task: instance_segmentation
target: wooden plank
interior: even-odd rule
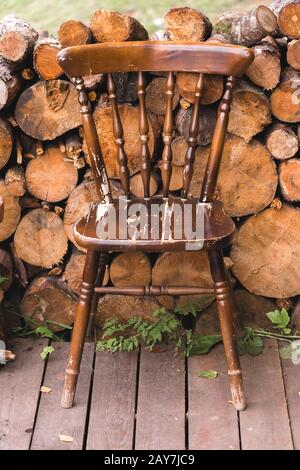
[[[29,448],[31,437],[40,390],[45,363],[40,359],[40,352],[47,343],[47,340],[35,340],[31,338],[25,339],[14,339],[11,343],[11,348],[16,354],[16,360],[1,368],[0,375],[1,405],[0,408],[0,450],[26,450]]]
[[[283,360],[282,358],[281,362],[285,387],[286,396],[287,400],[292,434],[294,446],[295,450],[300,450],[300,365],[294,365],[291,360]],[[280,347],[283,345],[281,343]]]
[[[231,398],[223,346],[221,345],[216,347],[207,355],[190,357],[188,361],[188,367],[189,411],[188,415],[189,429],[189,450],[239,450],[240,446],[239,441],[238,416],[233,406],[228,403]],[[206,370],[214,370],[222,373],[217,378],[213,379],[200,378],[199,373]]]
[[[282,375],[277,342],[274,340],[265,340],[264,352],[260,355],[256,357],[242,356],[242,366],[243,370],[246,395],[248,406],[246,410],[240,413],[240,421],[242,449],[247,450],[288,450],[293,449],[293,445],[292,440]]]
[[[183,357],[174,357],[174,347],[163,352],[155,354],[142,349],[140,365],[140,377],[139,381],[135,448],[139,450],[176,450],[185,449],[185,365]]]
[[[133,441],[135,404],[137,362],[138,354],[136,351],[131,353],[97,353],[94,376],[92,401],[90,415],[87,444],[87,450],[131,450]]]
[[[66,342],[53,343],[55,350],[49,358],[43,385],[52,389],[51,393],[42,393],[32,442],[31,449],[38,450],[82,450],[83,444],[90,385],[93,363],[94,343],[86,343],[84,349],[74,406],[70,409],[64,409],[60,407],[64,378],[64,373],[70,344]],[[59,435],[69,436],[74,440],[71,442],[61,441]]]

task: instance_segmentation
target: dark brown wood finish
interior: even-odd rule
[[[235,230],[234,224],[224,212],[222,202],[214,200],[214,196],[226,134],[235,77],[243,74],[253,59],[253,53],[245,48],[213,42],[205,43],[185,43],[142,41],[140,42],[96,44],[65,49],[58,54],[58,63],[72,79],[78,90],[85,135],[99,198],[103,204],[93,203],[88,215],[76,224],[74,235],[78,244],[87,249],[87,255],[81,291],[71,344],[62,402],[63,407],[72,407],[84,341],[90,316],[94,316],[100,294],[108,293],[134,295],[188,295],[192,293],[203,293],[203,289],[194,287],[152,286],[133,288],[101,288],[106,253],[110,251],[119,252],[132,250],[160,252],[188,249],[203,249],[208,250],[223,339],[233,402],[237,410],[242,410],[246,407],[235,336],[232,295],[225,273],[222,249],[232,242]],[[111,194],[95,126],[81,76],[108,72],[108,93],[112,109],[114,137],[117,148],[121,182],[128,204],[121,210],[120,200],[113,200]],[[144,194],[144,199],[129,199],[129,173],[124,145],[123,130],[117,103],[115,85],[112,72],[138,72],[137,89],[140,107],[139,131],[141,148],[141,165]],[[170,198],[169,194],[172,166],[173,112],[173,101],[175,86],[174,75],[175,71],[198,72],[199,76],[195,91],[195,101],[190,128],[184,172],[184,186],[181,198]],[[201,95],[203,90],[204,74],[224,75],[228,77],[225,92],[221,102],[201,193],[200,200],[189,198],[189,187],[192,176],[196,145],[199,131]],[[145,71],[168,71],[166,90],[166,109],[163,133],[164,146],[161,166],[163,186],[163,197],[149,197],[150,166],[149,137],[149,127],[145,101]],[[183,225],[174,209],[176,203],[182,214],[190,208],[194,224],[197,212],[202,211],[204,229],[203,234],[192,240],[186,235],[176,237],[176,226]],[[132,221],[129,210],[137,203],[143,203],[152,222],[142,223],[139,230],[135,224],[138,216],[134,217],[134,231],[129,229]],[[98,226],[107,220],[107,214],[112,207],[116,212],[116,233],[107,237],[99,236]],[[120,230],[120,216],[125,216],[126,226],[125,236]],[[154,204],[159,204],[163,208],[152,218],[152,209]],[[165,222],[168,217],[171,223],[166,235]],[[154,228],[158,233],[153,238]]]

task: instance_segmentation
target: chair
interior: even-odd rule
[[[93,203],[88,216],[78,222],[74,230],[75,238],[78,244],[87,249],[83,278],[71,343],[61,406],[69,409],[73,404],[83,348],[89,321],[95,314],[100,294],[106,293],[132,295],[166,295],[215,294],[228,369],[232,400],[237,410],[245,410],[246,404],[242,382],[242,375],[236,341],[233,317],[233,296],[225,273],[222,249],[232,243],[235,230],[233,221],[224,213],[222,203],[214,200],[214,196],[228,122],[233,89],[237,77],[242,75],[253,60],[253,54],[249,49],[232,45],[226,45],[213,41],[205,43],[145,41],[141,42],[110,43],[71,47],[58,52],[58,62],[77,88],[81,107],[83,126],[99,200]],[[188,249],[205,249],[208,253],[214,289],[184,286],[110,287],[101,287],[109,252],[121,252],[131,250],[158,252],[186,249],[188,243]],[[140,108],[139,137],[144,198],[138,200],[130,196],[127,158],[124,148],[123,130],[116,98],[116,89],[113,77],[114,72],[138,72],[137,88]],[[122,201],[113,199],[90,106],[82,76],[100,73],[107,74],[108,94],[112,109],[115,143],[117,148],[121,183],[125,195]],[[175,82],[173,74],[178,71],[197,72],[199,76],[195,91],[195,97],[184,169],[184,183],[181,197],[169,197],[169,187],[171,175],[173,127],[172,104]],[[216,74],[227,76],[225,91],[220,105],[205,175],[199,199],[189,196],[189,187],[192,177],[199,126],[201,96],[203,89],[204,74]],[[145,101],[146,85],[144,72],[159,72],[168,72],[166,91],[166,112],[163,131],[162,176],[162,196],[149,198],[149,187],[151,163],[148,145],[149,129]],[[118,228],[114,237],[99,236],[99,226],[107,224],[108,213],[114,212],[119,220],[124,211],[128,214],[135,203],[142,204],[150,211],[155,203],[165,207],[151,222],[142,227],[142,237],[128,236],[129,229],[122,235]],[[180,238],[174,236],[175,224],[173,215],[168,237],[164,236],[164,222],[166,214],[170,215],[175,204],[184,211],[190,210],[202,214],[204,224],[203,233],[191,240],[184,236]],[[152,239],[152,225],[157,225],[158,238]],[[130,225],[132,217],[125,217],[124,221]],[[120,211],[120,203],[128,206]]]

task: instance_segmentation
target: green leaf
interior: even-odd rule
[[[287,310],[283,308],[284,309],[279,310],[275,310],[267,313],[267,316],[270,320],[275,328],[283,329],[287,327],[289,323],[290,319]]]
[[[288,346],[284,346],[280,348],[279,353],[281,358],[284,359],[291,359],[292,355],[292,349],[291,344],[286,345]]]
[[[0,275],[0,285],[4,283],[9,280],[9,278],[4,276]]]
[[[240,355],[248,354],[252,356],[256,356],[260,354],[263,350],[264,343],[262,338],[256,335],[254,331],[250,328],[249,327],[245,336],[241,338],[238,338],[238,350]]]
[[[283,334],[286,335],[290,335],[292,330],[289,328],[284,328],[283,330]]]
[[[192,340],[191,342],[189,354],[191,356],[196,355],[207,354],[213,346],[221,342],[222,340],[221,336],[219,335],[203,336],[205,335],[195,335]]]
[[[45,347],[44,347],[40,354],[40,356],[44,361],[52,352],[53,354],[54,350],[53,346],[47,346]]]
[[[202,371],[197,375],[202,378],[215,379],[218,375],[222,374],[221,373],[214,370],[205,370],[207,371]]]
[[[38,335],[43,338],[47,338],[57,340],[59,339],[55,333],[48,328],[44,326],[41,325],[34,330],[34,333]]]

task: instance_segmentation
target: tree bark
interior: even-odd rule
[[[20,197],[24,195],[26,191],[26,187],[24,171],[23,167],[21,165],[17,165],[7,170],[7,171],[5,175],[5,184],[8,191],[12,196]]]
[[[279,82],[280,78],[281,68],[280,53],[275,41],[274,40],[270,41],[265,40],[256,45],[252,48],[255,58],[248,68],[246,74],[253,83],[267,90],[270,90],[275,88]]]
[[[15,231],[18,225],[20,219],[21,211],[19,203],[19,198],[11,195],[8,190],[5,184],[5,180],[0,180],[0,196],[3,200],[4,208],[4,215],[3,220],[0,224],[0,241],[3,241],[10,237]]]
[[[17,96],[21,90],[21,79],[19,75],[15,73],[13,68],[3,60],[0,55],[0,110],[5,108],[9,106],[14,100]]]
[[[34,68],[37,73],[41,79],[48,80],[54,80],[58,78],[64,74],[64,72],[57,62],[57,54],[62,48],[59,42],[54,38],[50,37],[38,41],[35,46],[34,50],[33,59]]]
[[[38,33],[30,24],[14,15],[8,15],[3,18],[0,24],[0,55],[7,60],[17,64],[22,62],[32,53],[34,45],[38,37]]]
[[[4,167],[8,161],[12,153],[14,140],[12,127],[8,121],[1,118],[0,119],[0,169]]]
[[[157,115],[165,115],[166,111],[167,104],[166,91],[167,79],[163,77],[157,77],[152,80],[148,85],[146,89],[146,108],[151,112]],[[173,105],[172,109],[174,110],[177,106],[179,102],[180,97],[179,96],[179,92],[176,86],[173,99]]]
[[[198,137],[198,144],[203,146],[211,143],[216,121],[217,114],[215,108],[206,107],[202,107],[200,111],[201,118],[199,123],[200,131]],[[180,108],[175,116],[175,122],[176,128],[180,135],[188,140],[193,108],[192,106],[186,109]]]

